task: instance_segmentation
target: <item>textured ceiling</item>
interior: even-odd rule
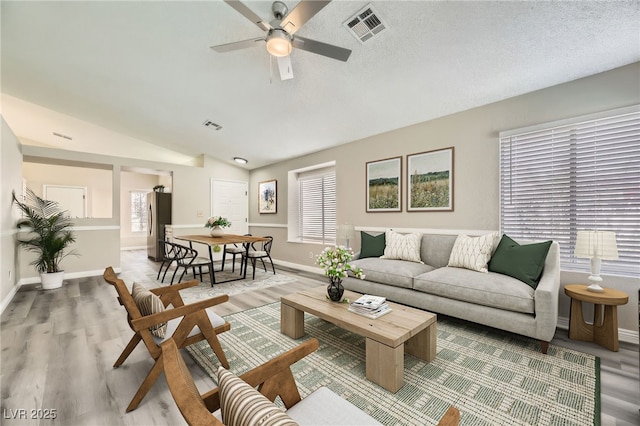
[[[291,56],[295,79],[281,82],[275,64],[271,74],[269,56],[262,46],[222,54],[212,51],[209,46],[261,36],[262,31],[222,1],[173,1],[41,2],[1,1],[2,70],[3,115],[17,136],[60,148],[124,156],[184,162],[203,153],[229,162],[235,156],[247,157],[250,169],[286,159],[626,65],[640,60],[640,3],[636,1],[494,2],[371,1],[389,29],[363,45],[344,28],[343,22],[370,2],[334,0],[307,23],[297,35],[351,49],[353,53],[346,63],[295,49]],[[266,20],[272,19],[269,1],[248,1],[244,4]],[[201,124],[208,119],[223,126],[219,132]],[[52,131],[73,136],[73,141],[53,136]],[[110,131],[126,135],[120,141]],[[297,2],[285,1],[291,9]]]

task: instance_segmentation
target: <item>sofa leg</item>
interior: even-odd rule
[[[540,341],[541,345],[541,353],[543,354],[547,354],[548,349],[549,345],[549,342],[545,341]]]

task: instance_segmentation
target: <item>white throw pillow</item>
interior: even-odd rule
[[[414,262],[423,263],[420,256],[420,251],[422,235],[419,233],[405,234],[401,234],[391,230],[387,230],[385,234],[385,244],[384,255],[380,258],[387,259],[405,260]]]
[[[477,237],[470,237],[466,235],[459,235],[454,244],[449,261],[448,266],[470,269],[475,271],[487,273],[488,271],[487,265],[494,250],[499,233],[496,232]]]

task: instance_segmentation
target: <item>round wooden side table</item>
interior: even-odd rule
[[[592,292],[587,290],[587,285],[571,284],[564,287],[565,294],[571,298],[569,330],[569,339],[594,342],[612,351],[618,351],[619,347],[618,338],[618,328],[617,305],[625,305],[628,301],[628,295],[622,291],[606,288],[601,292]],[[595,308],[593,324],[589,324],[584,321],[582,306],[582,302],[593,303]]]

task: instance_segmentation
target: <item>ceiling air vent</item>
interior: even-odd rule
[[[345,22],[344,25],[361,43],[363,43],[373,38],[387,28],[386,24],[380,19],[379,15],[372,6],[371,3]]]
[[[206,127],[212,127],[216,130],[218,130],[222,129],[222,126],[209,120],[207,120],[203,122],[203,125]]]

